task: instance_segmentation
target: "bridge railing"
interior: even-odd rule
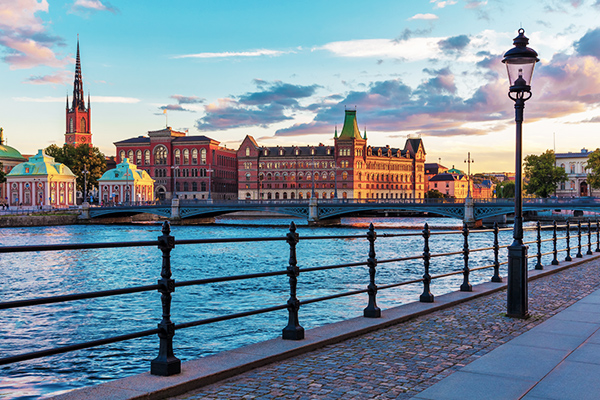
[[[124,333],[93,341],[74,343],[59,347],[7,356],[0,358],[0,366],[118,342],[155,335],[159,337],[158,355],[150,364],[151,374],[167,376],[179,373],[181,369],[180,360],[174,355],[175,334],[178,330],[287,309],[288,318],[287,325],[281,330],[283,339],[292,340],[303,339],[305,335],[299,312],[302,306],[350,296],[366,295],[363,316],[368,319],[381,317],[381,310],[377,304],[377,292],[409,285],[422,284],[421,302],[434,302],[435,297],[432,293],[432,283],[445,278],[462,275],[462,282],[457,289],[461,291],[472,291],[470,275],[475,271],[490,270],[489,279],[493,282],[502,282],[500,268],[508,263],[499,261],[499,251],[509,246],[500,242],[499,232],[511,230],[511,228],[476,230],[470,231],[465,224],[460,231],[432,231],[426,223],[422,232],[392,233],[377,234],[372,223],[366,234],[352,235],[300,237],[293,222],[285,236],[250,238],[224,238],[175,240],[171,233],[169,222],[165,222],[158,240],[109,243],[61,244],[26,246],[0,246],[0,253],[50,252],[60,250],[80,251],[86,249],[144,247],[157,246],[163,255],[159,281],[155,284],[100,291],[0,302],[0,310],[5,310],[144,292],[157,290],[161,294],[162,316],[157,327],[141,331]],[[226,244],[248,242],[257,243],[275,241],[286,242],[288,246],[289,264],[285,270],[238,275],[204,278],[177,282],[172,278],[171,263],[171,253],[177,245]],[[176,324],[171,321],[171,301],[174,288],[259,279],[286,275],[289,283],[289,298],[284,302],[273,306],[195,320]],[[587,224],[577,223],[574,235],[571,223],[532,227],[524,229],[534,234],[532,239],[524,242],[538,249],[528,257],[537,259],[535,269],[542,269],[542,256],[553,255],[552,265],[559,264],[558,253],[566,252],[565,261],[572,261],[571,252],[577,250],[575,257],[600,251],[600,222],[588,220]],[[362,239],[368,241],[368,251],[363,259],[348,263],[299,268],[296,249],[300,243],[334,239]],[[368,273],[363,276],[366,288],[329,294],[311,298],[298,298],[306,288],[299,277],[318,271],[352,269],[357,267],[367,267]],[[378,259],[376,251],[376,241],[396,237],[422,237],[422,252],[408,256]],[[377,284],[376,275],[383,265],[401,264],[413,260],[423,260],[423,275],[406,281]],[[430,239],[437,236],[445,237],[451,235],[462,235],[462,247],[450,251],[436,253],[431,251]],[[462,269],[431,275],[431,260],[462,255],[463,263]],[[493,263],[473,263],[470,257],[475,252],[492,252]],[[474,235],[487,235],[489,246],[470,249],[469,239]],[[542,239],[542,230],[552,230],[552,238]],[[544,242],[552,242],[552,250],[544,252]],[[14,349],[2,349],[3,354],[14,353]],[[565,233],[564,237],[557,237],[563,228]],[[563,240],[566,247],[558,249]]]

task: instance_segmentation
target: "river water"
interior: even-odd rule
[[[138,248],[83,250],[9,254],[0,255],[0,301],[6,301],[154,284],[160,276],[161,252],[153,247]],[[161,318],[160,296],[156,291],[135,294],[0,311],[0,353],[2,357],[154,328]],[[61,392],[147,371],[158,350],[158,337],[144,338],[0,367],[0,399],[33,399],[57,394]],[[366,261],[369,247],[367,239],[302,240],[310,236],[364,235],[372,221],[378,233],[376,248],[378,260],[418,255],[423,252],[422,237],[383,238],[384,233],[420,232],[426,221],[434,231],[461,230],[461,221],[442,218],[386,218],[371,219],[350,218],[342,220],[343,227],[308,227],[304,220],[295,220],[301,240],[297,246],[298,266],[305,267]],[[284,270],[288,264],[289,246],[283,241],[277,242],[179,245],[171,252],[173,277],[177,281],[262,272]],[[173,295],[172,319],[175,324],[286,303],[290,293],[287,276],[178,288]],[[174,340],[175,356],[185,361],[279,336],[287,323],[287,310],[177,331]],[[86,225],[0,229],[0,246],[36,244],[110,242],[154,240],[161,234],[161,224],[135,224],[131,225]],[[199,226],[172,226],[174,239],[285,236],[291,219],[223,219],[213,225]],[[369,278],[367,266],[326,271],[301,273],[298,285],[299,300],[365,288]],[[368,300],[366,294],[302,306],[300,310],[300,324],[306,329],[360,315]],[[422,259],[409,262],[380,264],[377,268],[376,284],[380,285],[420,278],[423,273]],[[417,284],[378,292],[378,305],[382,310],[417,300],[423,285]],[[462,235],[432,235],[431,253],[461,251],[463,243]],[[431,259],[431,275],[458,270],[463,267],[462,255]],[[433,281],[431,291],[436,296],[459,289],[463,275]],[[470,256],[471,267],[493,264],[493,252],[474,252]],[[492,233],[470,235],[470,249],[492,246]],[[472,284],[490,280],[492,269],[471,274]],[[501,245],[511,243],[512,231],[501,232]],[[551,256],[545,256],[543,264],[550,264]],[[546,243],[543,251],[551,250],[552,243]],[[501,261],[506,260],[506,250],[500,254]],[[525,240],[532,240],[534,233],[530,232]],[[532,268],[536,260],[530,260],[528,267]],[[533,244],[530,255],[538,250]]]

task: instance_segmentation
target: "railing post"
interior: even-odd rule
[[[469,230],[466,223],[464,223],[462,233],[464,237],[463,254],[464,263],[463,274],[463,282],[460,287],[460,291],[472,291],[472,286],[469,282],[469,275],[470,271],[468,263],[469,257],[469,249],[468,240]]]
[[[591,255],[593,254],[592,250],[591,235],[592,237],[591,224],[591,219],[588,218],[588,250],[586,253],[587,255]]]
[[[553,265],[559,265],[559,262],[557,258],[558,253],[557,248],[557,224],[556,219],[553,224],[553,259],[551,263]]]
[[[296,232],[296,224],[292,221],[290,225],[289,233],[285,236],[287,237],[286,241],[290,247],[290,252],[289,265],[287,268],[287,274],[289,278],[290,290],[290,296],[287,302],[288,315],[288,325],[283,329],[282,336],[283,339],[292,340],[299,340],[304,339],[304,328],[299,323],[298,313],[300,306],[300,301],[296,298],[297,278],[299,275],[299,268],[297,265],[296,246],[299,241],[299,236]]]
[[[572,259],[570,255],[571,248],[570,247],[570,221],[567,221],[566,224],[566,249],[567,255],[566,253],[565,261],[572,261]]]
[[[423,287],[423,292],[420,297],[420,302],[434,302],[434,295],[430,291],[430,287],[431,277],[429,273],[430,259],[430,255],[429,240],[430,234],[429,227],[427,223],[425,223],[424,228],[422,232],[424,241],[423,260],[424,264]]]
[[[543,268],[541,260],[542,259],[541,244],[542,244],[541,239],[541,226],[540,221],[537,221],[536,227],[537,235],[537,240],[536,238],[537,246],[537,262],[534,268],[537,270],[542,270]]]
[[[170,225],[168,221],[164,221],[162,228],[163,235],[158,237],[158,247],[162,252],[162,261],[161,278],[158,282],[159,287],[158,291],[161,293],[162,311],[162,319],[158,326],[161,330],[158,334],[160,339],[159,352],[158,356],[151,362],[151,375],[168,376],[181,373],[181,361],[174,356],[173,347],[173,337],[175,332],[174,323],[170,320],[171,294],[175,289],[175,282],[171,277],[170,252],[175,246],[175,242],[174,237],[170,235]]]
[[[597,246],[595,250],[596,252],[600,252],[600,222],[597,218],[596,223],[596,229],[597,243],[596,241]]]
[[[582,248],[581,241],[581,221],[578,221],[578,252],[576,256],[576,258],[582,258],[583,256],[581,252]]]
[[[494,224],[494,241],[493,245],[494,253],[494,274],[490,281],[495,282],[502,282],[502,279],[499,274],[499,265],[500,267],[499,258],[499,229],[496,221]]]
[[[368,305],[363,312],[364,317],[371,318],[379,318],[381,315],[381,311],[376,302],[377,287],[375,283],[375,276],[377,263],[374,243],[377,235],[371,222],[367,236],[369,243],[369,257],[367,262],[369,268],[370,282],[368,286],[368,292],[369,300]]]

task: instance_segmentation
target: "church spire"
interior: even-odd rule
[[[81,70],[80,54],[79,45],[79,38],[77,41],[77,48],[76,63],[74,83],[73,94],[72,108],[82,110],[80,111],[85,111],[85,101],[84,97],[83,84]]]

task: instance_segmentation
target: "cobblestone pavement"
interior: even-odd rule
[[[469,363],[537,325],[590,293],[600,286],[600,259],[530,282],[529,288],[529,307],[531,318],[524,320],[511,319],[504,316],[506,304],[506,291],[497,292],[465,303],[361,336],[302,355],[262,367],[177,397],[176,399],[271,399],[275,398],[298,399],[408,399]]]

